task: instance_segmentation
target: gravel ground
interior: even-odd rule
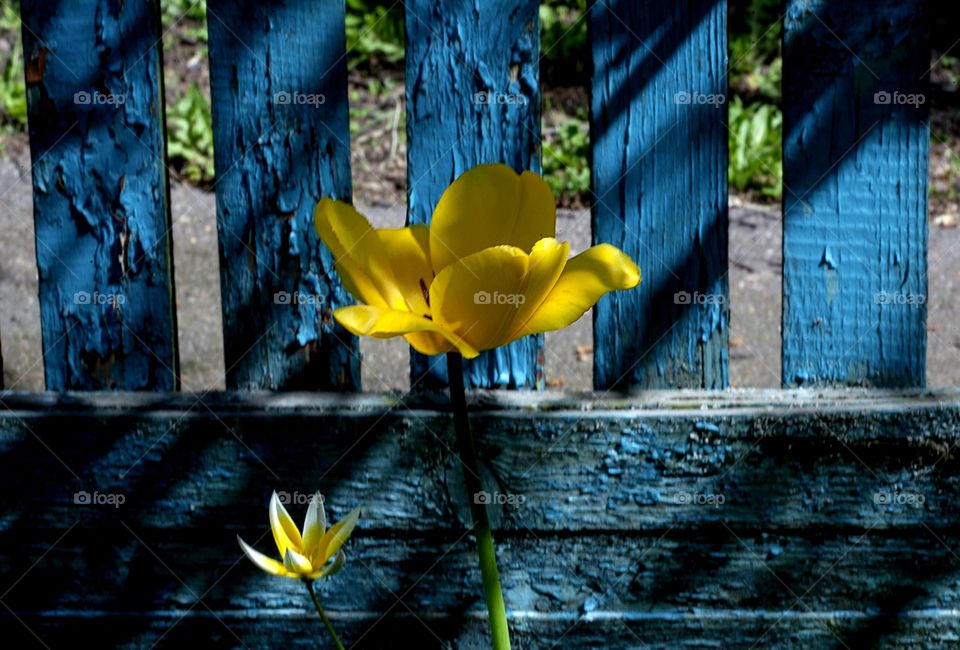
[[[770,207],[736,203],[731,203],[730,254],[731,328],[731,385],[737,387],[775,387],[779,385],[780,276],[781,272],[779,211]],[[224,387],[214,196],[190,186],[172,185],[176,282],[183,389],[196,392]],[[0,221],[5,235],[0,240],[0,338],[2,342],[5,387],[21,390],[41,390],[43,383],[28,155],[24,151],[12,159],[0,159]],[[960,301],[956,297],[960,268],[953,263],[960,251],[960,229],[932,227],[930,231],[928,346],[928,384],[932,386],[960,385]],[[552,387],[585,391],[591,387],[592,343],[591,319],[587,316],[568,329],[547,335],[546,359],[548,383]],[[381,341],[362,339],[364,381],[368,390],[409,388],[407,347],[402,340]],[[589,246],[589,212],[582,210],[561,210],[558,219],[558,236],[571,242],[574,252]],[[402,207],[361,206],[377,225],[401,226],[404,219]]]

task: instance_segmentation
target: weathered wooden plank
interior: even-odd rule
[[[708,648],[748,648],[757,643],[764,648],[863,648],[924,650],[955,647],[959,635],[955,611],[906,612],[899,616],[861,612],[797,613],[782,617],[780,612],[760,613],[733,611],[708,616],[697,610],[672,614],[623,613],[600,610],[557,618],[532,614],[511,622],[511,638],[516,648],[603,648],[613,650],[673,650],[679,647]],[[75,612],[49,616],[19,615],[20,620],[0,614],[0,628],[13,647],[38,647],[37,635],[52,649],[75,644],[77,639],[95,638],[106,647],[128,650],[139,648],[183,648],[203,639],[206,648],[285,648],[313,650],[329,642],[312,613],[301,608],[263,617],[247,610],[209,611],[199,606],[188,612],[184,610],[155,617],[133,614],[109,618],[84,616]],[[381,623],[377,613],[339,615],[337,611],[329,614],[342,638],[351,648],[380,650],[420,648],[443,650],[484,650],[490,648],[487,620],[472,616],[453,620],[425,618],[409,612],[399,603]]]
[[[960,390],[872,393],[867,391],[647,392],[638,397],[592,398],[490,392],[473,395],[486,490],[508,497],[493,509],[505,593],[518,647],[589,647],[764,646],[849,647],[938,647],[960,639],[960,562],[952,551],[960,542],[955,445],[960,437]],[[270,489],[285,490],[293,503],[322,488],[334,520],[359,501],[365,509],[345,570],[323,595],[339,628],[361,647],[398,647],[414,639],[430,647],[484,647],[486,629],[467,528],[469,517],[450,443],[449,418],[438,395],[420,395],[410,409],[391,396],[312,394],[211,394],[201,409],[189,396],[118,394],[26,395],[0,392],[0,584],[8,584],[0,626],[5,639],[26,640],[27,626],[51,647],[95,629],[107,630],[98,638],[109,647],[165,646],[202,635],[219,647],[313,644],[320,633],[295,582],[271,579],[242,560],[234,539],[237,533],[267,550],[266,504]]]
[[[433,209],[448,185],[463,172],[481,163],[503,162],[517,170],[540,170],[539,5],[528,0],[454,0],[442,3],[426,0],[405,1],[407,46],[406,51],[408,164],[408,223],[429,223]],[[544,383],[542,351],[543,335],[529,337],[487,353],[465,364],[467,385],[482,388],[542,388]],[[411,383],[421,388],[446,385],[446,363],[444,357],[427,358],[412,351],[411,364]]]
[[[358,342],[332,318],[332,309],[354,302],[343,289],[333,267],[334,259],[313,231],[313,208],[322,195],[349,200],[351,184],[343,0],[266,2],[212,0],[208,2],[211,86],[217,177],[216,181],[225,357],[228,387],[246,389],[358,389],[360,384]]]
[[[957,562],[950,549],[960,538],[928,535],[889,540],[869,533],[829,539],[767,535],[757,540],[722,530],[711,536],[503,539],[498,553],[513,632],[519,647],[676,647],[684,642],[700,647],[762,646],[771,647],[839,647],[841,640],[851,647],[928,647],[955,642],[959,632]],[[162,646],[202,631],[231,646],[274,647],[280,637],[316,639],[317,631],[300,584],[263,575],[239,555],[231,528],[200,536],[186,531],[179,541],[158,540],[127,519],[127,526],[104,544],[102,534],[78,527],[32,544],[0,534],[0,550],[17,561],[2,566],[5,585],[29,573],[4,595],[4,604],[20,618],[0,617],[4,638],[19,638],[21,621],[56,648],[66,635],[101,625],[112,647]],[[361,528],[351,543],[348,563],[334,583],[322,585],[324,602],[345,638],[366,647],[399,647],[390,638],[419,639],[437,648],[446,640],[466,648],[484,647],[483,609],[470,539],[462,534],[442,539],[396,539],[371,536]],[[249,532],[264,548],[273,543],[265,529]]]
[[[172,390],[179,385],[169,204],[165,157],[160,28],[157,3],[101,0],[79,3],[21,0],[33,183],[34,213],[46,389]]]
[[[798,0],[787,3],[784,46],[784,186],[783,385],[836,384],[884,386],[920,386],[925,382],[926,320],[927,159],[929,144],[928,112],[925,97],[930,50],[925,1],[836,2]]]
[[[726,2],[722,0],[685,0],[681,2],[638,2],[615,0],[595,4],[591,11],[592,56],[594,64],[591,119],[594,242],[609,242],[625,250],[639,265],[645,278],[638,289],[607,295],[596,307],[594,323],[594,384],[597,389],[634,386],[650,388],[689,387],[721,388],[728,385],[727,150],[726,106],[727,74]]]
[[[692,533],[683,531],[649,534],[533,534],[527,531],[499,535],[497,549],[505,600],[516,619],[533,614],[558,618],[593,609],[666,615],[694,608],[714,617],[733,610],[749,616],[777,612],[873,612],[891,614],[907,610],[959,609],[960,603],[960,560],[952,553],[960,541],[960,531],[918,530],[897,537],[871,531],[750,534],[718,525]],[[125,504],[111,510],[112,527],[90,525],[84,516],[63,522],[62,530],[0,533],[0,580],[10,586],[50,547],[55,546],[3,600],[9,607],[26,612],[59,610],[114,613],[118,610],[160,614],[195,605],[200,594],[205,605],[217,611],[246,610],[267,617],[307,605],[302,585],[267,575],[242,558],[236,534],[273,556],[277,553],[264,516],[255,529],[227,524],[218,528],[159,531],[140,526],[138,513]],[[405,535],[400,531],[368,528],[364,520],[348,547],[348,563],[336,580],[324,587],[329,607],[344,614],[380,611],[393,602],[389,594],[403,594],[406,605],[426,618],[437,619],[456,611],[473,616],[484,611],[473,543],[465,528],[427,536]],[[298,521],[305,505],[290,507]]]
[[[475,415],[485,488],[490,493],[523,498],[491,508],[496,528],[507,531],[693,530],[722,522],[743,530],[832,528],[888,530],[915,529],[919,522],[942,527],[960,519],[957,460],[949,451],[960,437],[960,402],[951,391],[921,396],[825,401],[813,412],[802,397],[766,407],[714,407],[715,396],[639,408],[629,400],[569,401],[560,409],[496,410],[496,399]],[[71,496],[79,489],[124,494],[132,511],[143,513],[142,525],[159,528],[257,524],[262,513],[250,503],[266,503],[270,488],[306,494],[322,487],[334,505],[364,502],[366,523],[378,528],[417,531],[449,530],[469,522],[448,414],[424,409],[389,408],[386,397],[340,405],[335,398],[299,396],[300,406],[265,407],[259,398],[246,408],[242,396],[207,399],[202,409],[193,401],[113,411],[95,406],[103,400],[57,400],[42,410],[24,409],[17,399],[4,394],[0,425],[0,455],[15,459],[0,476],[0,530],[12,530],[29,514],[32,527],[57,529],[76,515]],[[97,509],[88,515],[107,525],[109,512]],[[711,496],[723,496],[723,507],[709,507]],[[32,485],[26,498],[19,487]]]

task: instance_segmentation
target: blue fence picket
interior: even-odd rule
[[[639,289],[607,295],[596,307],[594,325],[594,384],[597,389],[628,387],[724,387],[728,384],[727,191],[726,67],[727,63],[726,2],[721,0],[645,3],[612,0],[595,4],[590,12],[594,68],[591,123],[594,241],[616,244],[637,260],[644,278]]]
[[[925,349],[927,158],[930,139],[925,94],[930,49],[922,0],[836,3],[789,1],[785,20],[784,81],[784,166],[783,383],[787,386],[830,383],[881,386],[920,386],[925,380]]]
[[[172,390],[179,384],[168,191],[165,162],[159,15],[156,2],[49,2],[22,0],[21,9],[33,181],[33,198],[46,388],[50,390],[83,389]]]
[[[349,200],[351,183],[343,0],[268,2],[253,0],[209,0],[208,15],[224,339],[228,387],[247,389],[360,389],[358,341],[331,318],[333,308],[354,302],[339,285],[331,255],[314,233],[313,208],[322,195]]]
[[[479,163],[505,162],[519,172],[526,169],[539,171],[540,117],[538,3],[527,0],[454,0],[442,3],[426,0],[409,0],[405,3],[407,44],[406,59],[408,158],[408,223],[427,223],[444,189],[460,174]],[[543,384],[542,335],[529,337],[485,354],[466,364],[466,380],[474,387],[540,388]],[[446,385],[446,365],[443,357],[431,358],[412,352],[411,363],[411,382],[416,388]]]

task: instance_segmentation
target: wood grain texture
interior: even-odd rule
[[[926,322],[927,161],[930,135],[925,97],[930,50],[925,3],[919,0],[835,3],[800,0],[787,2],[784,48],[784,159],[783,384],[789,386],[812,384],[839,384],[898,387],[923,385],[925,380]]]
[[[164,124],[159,16],[156,1],[96,0],[79,3],[22,0],[21,9],[33,182],[33,198],[45,380],[47,390],[84,389],[171,390],[179,386],[168,187],[165,163]]]
[[[634,399],[486,393],[473,395],[485,489],[514,499],[492,507],[507,603],[518,647],[637,647],[716,646],[815,647],[909,647],[945,647],[960,635],[960,562],[952,551],[960,542],[955,446],[960,438],[960,392],[883,393],[792,392],[648,393]],[[400,647],[414,639],[431,647],[483,648],[486,630],[468,528],[469,514],[452,445],[452,424],[439,396],[422,395],[410,405],[390,396],[212,394],[202,409],[185,395],[20,395],[0,392],[0,459],[0,584],[12,585],[3,601],[19,618],[0,616],[3,638],[27,639],[24,623],[52,647],[97,628],[111,647],[167,646],[202,634],[220,647],[314,644],[319,633],[296,582],[271,579],[240,559],[236,533],[267,551],[266,503],[271,489],[286,491],[296,518],[302,516],[305,495],[321,488],[334,520],[358,502],[365,507],[345,571],[324,587],[324,598],[347,639],[361,647]],[[118,506],[76,503],[78,492],[124,497]]]
[[[408,165],[408,223],[427,223],[444,190],[459,175],[480,163],[504,163],[517,170],[540,171],[539,5],[528,0],[455,0],[439,3],[428,0],[409,0],[405,3],[407,46],[406,52]],[[542,350],[543,336],[539,334],[488,352],[465,364],[467,385],[482,388],[542,388],[544,383]],[[446,363],[442,356],[430,358],[411,352],[411,383],[422,388],[446,386]]]
[[[681,2],[641,3],[624,0],[597,3],[591,11],[593,75],[591,125],[594,241],[611,243],[627,252],[640,266],[644,280],[638,289],[610,294],[597,304],[594,320],[594,384],[597,389],[634,386],[650,388],[689,387],[719,388],[728,385],[727,190],[726,68],[727,64],[726,4],[723,0],[685,0]]]
[[[958,634],[953,610],[911,611],[900,614],[849,612],[809,613],[803,610],[783,617],[780,612],[762,613],[735,611],[706,614],[698,610],[673,615],[611,612],[600,610],[560,617],[528,614],[510,622],[513,646],[519,650],[601,648],[615,650],[673,650],[678,647],[709,648],[748,648],[760,639],[759,648],[870,648],[906,650],[954,648]],[[101,617],[88,617],[72,613],[54,617],[21,616],[19,621],[1,618],[5,637],[15,647],[41,647],[31,630],[35,630],[52,649],[75,644],[77,639],[95,638],[107,647],[129,650],[136,648],[181,648],[202,639],[208,648],[268,648],[278,646],[300,650],[315,650],[328,641],[314,614],[301,606],[267,615],[244,610],[210,611],[199,605],[188,611],[185,607],[160,617],[131,614],[111,619],[108,628]],[[384,602],[395,606],[385,619],[376,613],[349,614],[329,613],[337,631],[350,648],[377,650],[404,650],[412,647],[441,650],[483,650],[490,647],[487,621],[473,612],[457,620],[424,618],[423,612],[410,612],[385,592]]]
[[[351,184],[343,0],[217,1],[208,3],[211,85],[217,178],[216,182],[226,376],[227,388],[284,390],[297,389],[358,389],[360,384],[358,342],[331,317],[334,308],[353,303],[334,272],[334,259],[315,233],[312,209],[323,195],[349,201]]]

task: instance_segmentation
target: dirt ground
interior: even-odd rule
[[[779,385],[780,360],[779,332],[781,267],[780,211],[772,207],[743,204],[735,200],[731,204],[730,246],[731,270],[730,378],[733,387],[774,387]],[[214,196],[192,186],[172,183],[176,282],[183,389],[196,392],[224,387]],[[28,152],[22,149],[10,159],[0,159],[0,225],[4,234],[0,241],[0,339],[2,343],[5,387],[18,390],[41,390],[43,381]],[[928,384],[932,386],[960,385],[960,301],[957,297],[960,269],[954,262],[960,252],[960,229],[931,225],[929,246]],[[588,315],[567,330],[547,335],[546,359],[548,382],[552,388],[587,390],[591,387],[592,349],[591,320]],[[407,348],[403,341],[362,340],[364,384],[368,390],[408,389]],[[589,246],[589,212],[585,210],[561,210],[558,219],[558,237],[571,241],[574,252]],[[403,225],[403,205],[361,206],[378,225]]]

